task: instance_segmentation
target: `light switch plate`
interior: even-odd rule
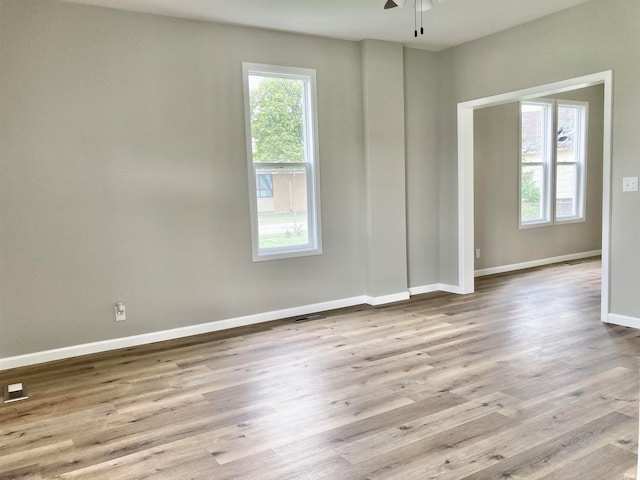
[[[638,177],[624,177],[623,180],[623,192],[637,192],[638,190]]]

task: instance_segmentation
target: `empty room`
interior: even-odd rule
[[[0,0],[0,387],[0,479],[181,479],[614,480],[635,479],[638,461],[640,312],[640,138],[637,129],[640,106],[640,3],[636,0],[278,0]]]

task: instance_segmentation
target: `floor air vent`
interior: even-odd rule
[[[324,316],[320,314],[312,314],[314,315],[309,315],[301,317],[298,317],[293,320],[294,323],[301,323],[319,319],[324,318]]]

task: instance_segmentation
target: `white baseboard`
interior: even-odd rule
[[[447,292],[448,293],[461,294],[461,290],[459,286],[450,285],[448,284],[438,283],[434,284],[409,288],[409,292],[412,296],[417,295],[439,291]]]
[[[245,326],[252,325],[292,317],[364,304],[375,306],[407,300],[413,295],[440,290],[453,293],[459,293],[459,287],[443,284],[437,284],[428,286],[412,288],[408,291],[376,297],[365,295],[301,306],[210,322],[143,334],[77,345],[5,358],[0,358],[0,371],[52,361],[136,346]]]
[[[409,292],[411,296],[423,294],[430,293],[437,291],[441,290],[440,289],[438,284],[430,284],[432,285],[427,285],[415,287],[411,287],[409,288]]]
[[[438,283],[439,289],[439,290],[450,293],[457,294],[462,294],[464,293],[460,286],[445,284],[440,283],[439,285]]]
[[[313,313],[369,303],[369,299],[381,303],[386,299],[393,296],[371,298],[363,296],[353,297],[262,313],[227,319],[138,335],[72,346],[5,358],[0,358],[0,371],[35,364],[124,348],[223,330],[238,327],[262,323],[280,319],[305,315]],[[404,299],[409,298],[408,293]]]
[[[366,303],[372,306],[376,306],[385,304],[407,300],[410,298],[410,293],[407,291],[383,296],[375,297],[369,296],[365,296],[365,303]]]
[[[497,274],[541,266],[557,263],[588,258],[603,254],[601,250],[596,250],[585,252],[560,256],[537,260],[514,264],[477,270],[475,272],[475,277]]]
[[[640,318],[633,317],[615,314],[610,313],[607,317],[606,323],[608,323],[622,326],[635,328],[640,330]]]

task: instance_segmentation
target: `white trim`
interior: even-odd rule
[[[580,114],[580,128],[581,142],[576,142],[579,149],[579,158],[576,163],[578,169],[576,206],[577,216],[558,218],[555,209],[557,206],[557,199],[554,194],[554,223],[558,225],[564,224],[586,222],[587,173],[588,165],[587,166],[589,151],[588,152],[589,134],[589,102],[564,100],[558,99],[556,103],[555,120],[558,121],[558,110],[564,106],[571,107],[578,107]],[[555,178],[557,183],[557,168],[560,163],[557,157],[557,144],[554,150],[555,155],[556,171]],[[557,185],[554,189],[554,193],[556,193]],[[557,141],[556,135],[553,139]],[[556,132],[558,128],[556,124]]]
[[[602,250],[591,251],[578,253],[530,261],[520,263],[482,269],[475,271],[475,277],[490,275],[526,269],[546,265],[587,258],[597,256],[602,254]]]
[[[473,166],[474,144],[474,109],[465,107],[464,104],[458,104],[458,249],[459,293],[466,294],[474,292],[474,254],[473,250],[474,242],[474,180]],[[471,168],[468,168],[469,157],[471,161]],[[463,212],[471,212],[470,216]]]
[[[471,292],[464,291],[462,287],[456,286],[455,285],[443,284],[442,283],[437,285],[439,285],[439,290],[443,291],[444,292],[456,294],[466,294]]]
[[[463,293],[473,292],[474,263],[473,259],[474,247],[473,152],[473,113],[475,109],[556,94],[597,85],[604,84],[603,170],[603,187],[602,242],[602,261],[601,320],[606,323],[610,309],[610,286],[609,282],[610,270],[611,191],[612,133],[613,72],[611,70],[484,98],[459,103],[457,107],[458,114],[458,254],[459,276],[458,280]]]
[[[411,296],[418,295],[440,291],[441,289],[439,284],[432,284],[430,285],[426,285],[422,286],[412,287],[409,288],[409,292]]]
[[[615,314],[609,314],[606,320],[603,321],[606,323],[613,324],[621,326],[629,327],[637,329],[640,329],[640,318],[633,317]]]
[[[518,224],[520,229],[524,229],[548,226],[553,224],[554,210],[554,202],[550,199],[555,198],[555,174],[554,161],[555,153],[554,149],[555,141],[554,133],[556,129],[555,100],[542,98],[534,101],[520,101],[518,120],[519,124],[518,133],[519,137],[518,160],[519,164],[518,183]],[[543,107],[543,114],[544,120],[541,126],[543,143],[540,162],[523,163],[522,146],[523,135],[522,130],[522,123],[523,105],[537,105]],[[522,216],[522,172],[525,165],[529,166],[539,164],[542,168],[542,177],[543,185],[541,189],[542,217],[528,221],[523,221]]]
[[[450,284],[436,283],[438,284],[424,285],[425,286],[411,287],[409,288],[409,292],[411,296],[417,295],[435,292],[444,292],[458,294],[462,294],[462,289],[458,286],[448,285]]]
[[[376,297],[369,296],[365,296],[365,303],[366,303],[372,306],[376,306],[391,303],[408,300],[410,298],[410,294],[407,290],[407,292],[403,292]]]
[[[601,317],[602,321],[606,321],[611,310],[610,299],[610,265],[611,253],[610,249],[611,221],[611,197],[612,145],[612,130],[613,92],[613,71],[607,71],[602,74],[604,78],[604,109],[603,138],[603,195],[602,218],[603,231],[602,234],[602,269],[601,292]]]
[[[207,333],[282,319],[353,306],[368,303],[368,297],[362,296],[354,297],[336,300],[239,317],[144,334],[90,343],[72,346],[0,359],[0,371],[25,366],[46,362],[113,350]]]

